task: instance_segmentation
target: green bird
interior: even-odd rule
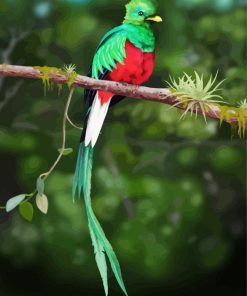
[[[156,16],[156,4],[151,0],[132,0],[126,7],[126,14],[122,25],[115,27],[106,34],[100,42],[94,56],[89,76],[96,79],[103,79],[124,82],[136,85],[140,85],[149,79],[154,69],[155,51],[155,39],[150,23],[162,21],[161,17]],[[92,90],[85,90],[85,100],[88,106],[83,132],[81,136],[73,187],[73,201],[77,195],[79,198],[83,192],[89,228],[97,264],[103,283],[105,294],[108,295],[108,288],[106,256],[108,257],[112,270],[121,289],[127,296],[127,292],[122,277],[119,263],[114,251],[94,213],[92,207],[90,194],[93,157],[93,149],[99,135],[109,107],[114,105],[124,98],[111,92]]]

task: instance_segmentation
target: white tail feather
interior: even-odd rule
[[[105,103],[102,106],[100,100],[98,97],[98,92],[97,92],[92,105],[88,121],[85,139],[85,146],[87,146],[91,143],[91,144],[93,148],[98,138],[109,107],[110,103],[111,100],[109,100]]]

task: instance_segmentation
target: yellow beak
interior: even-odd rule
[[[155,17],[150,17],[145,20],[147,20],[157,22],[162,22],[163,21],[161,17],[159,16],[153,16]]]

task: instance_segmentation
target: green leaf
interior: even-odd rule
[[[21,216],[25,219],[30,222],[31,220],[32,222],[33,214],[33,208],[32,204],[28,202],[23,202],[25,203],[20,204],[19,208],[19,212]]]
[[[64,157],[65,156],[70,154],[73,153],[73,149],[71,148],[65,148],[63,152]],[[62,151],[62,149],[58,149],[58,152],[61,153]]]
[[[25,194],[21,194],[21,195],[16,196],[8,200],[6,204],[6,211],[9,212],[13,210],[15,208],[24,200],[26,196]]]
[[[40,176],[37,180],[36,184],[36,188],[38,192],[38,193],[42,195],[44,193],[45,183],[44,185],[44,181]]]
[[[48,210],[48,199],[46,195],[43,194],[39,194],[39,192],[36,196],[36,204],[38,208],[42,213],[47,214]]]

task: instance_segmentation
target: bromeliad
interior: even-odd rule
[[[101,41],[95,53],[90,71],[89,76],[96,79],[104,79],[114,81],[124,82],[136,85],[140,85],[149,79],[153,71],[155,55],[155,38],[152,30],[150,26],[151,22],[162,22],[161,17],[155,15],[156,11],[156,6],[152,0],[132,0],[126,7],[126,15],[123,24],[114,28],[105,35]],[[85,99],[88,105],[88,108],[83,131],[81,137],[79,150],[73,187],[73,200],[77,196],[84,195],[84,198],[90,233],[95,252],[96,260],[102,279],[106,296],[108,293],[107,268],[105,254],[108,258],[113,272],[123,292],[127,295],[120,268],[117,258],[98,221],[92,209],[90,194],[91,186],[91,177],[93,157],[93,149],[98,138],[109,107],[121,101],[124,97],[116,95],[110,92],[93,90],[85,90]]]

